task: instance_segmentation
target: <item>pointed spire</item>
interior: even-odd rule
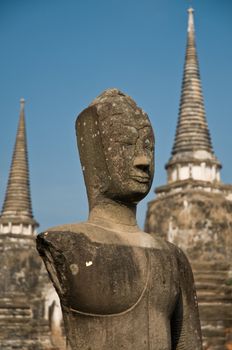
[[[172,168],[171,173],[174,167],[178,168],[182,166],[184,161],[186,163],[201,162],[211,162],[214,167],[214,172],[216,172],[221,166],[214,154],[209,130],[207,122],[201,85],[200,74],[197,54],[195,41],[194,14],[193,8],[188,8],[188,15],[187,42],[183,78],[178,121],[171,158],[166,166],[167,169]],[[169,179],[173,179],[169,171]],[[215,175],[219,180],[219,174]],[[189,171],[191,178],[191,168]],[[179,180],[178,175],[175,180]],[[204,179],[203,174],[201,179]]]
[[[220,181],[220,171],[221,165],[214,154],[207,122],[206,118],[204,102],[201,85],[200,73],[195,40],[194,15],[193,17],[194,10],[190,7],[188,10],[188,19],[187,42],[185,58],[184,71],[182,85],[180,103],[179,114],[174,143],[171,157],[166,167],[168,174],[168,180],[169,182],[193,179],[205,181],[209,182]]]
[[[193,16],[194,10],[191,6],[188,10],[189,17],[188,18],[188,33],[190,32],[194,33],[195,29],[194,28],[194,20]]]
[[[213,152],[210,135],[207,123],[201,85],[200,74],[195,42],[195,35],[193,9],[189,7],[188,12],[188,32],[186,53],[181,97],[180,104],[178,124],[177,126],[175,140],[172,152],[173,155],[188,151],[205,150],[212,154]]]
[[[29,173],[26,136],[25,121],[24,108],[25,104],[25,100],[21,98],[20,103],[20,114],[18,127],[15,145],[8,182],[6,193],[1,215],[0,220],[1,227],[6,224],[15,225],[31,225],[33,228],[39,225],[37,223],[33,218],[30,194]]]

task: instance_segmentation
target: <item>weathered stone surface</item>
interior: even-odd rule
[[[153,235],[161,237],[176,244],[184,250],[191,262],[195,278],[197,291],[202,328],[204,349],[227,349],[231,346],[232,304],[232,216],[232,202],[227,200],[222,190],[218,193],[208,192],[204,190],[195,189],[189,183],[189,189],[185,188],[178,192],[171,190],[164,195],[157,198],[153,201],[149,203],[145,227],[145,230]]]
[[[232,251],[231,253],[232,239],[231,231],[232,223],[232,201],[227,200],[222,193],[215,193],[197,189],[198,190],[191,189],[191,183],[189,188],[178,192],[171,191],[164,196],[158,197],[157,200],[151,202],[148,207],[147,219],[145,229],[148,232],[156,234],[180,246],[187,254],[191,260],[195,260],[200,259],[206,262],[226,261],[232,261]]]
[[[224,190],[224,186],[217,186],[217,192],[216,194],[213,187],[211,193],[204,189],[204,184],[201,184],[201,189],[197,188],[196,189],[190,181],[188,188],[181,188],[180,182],[178,187],[167,190],[168,186],[157,189],[159,196],[153,201],[149,203],[145,227],[145,230],[155,236],[162,237],[182,248],[187,254],[193,268],[196,283],[205,349],[229,349],[231,345],[232,323],[232,268],[231,264],[232,258],[232,202],[225,197]],[[208,183],[206,188],[211,189]]]
[[[51,342],[51,334],[48,321],[44,317],[44,299],[42,293],[43,290],[48,283],[45,275],[43,279],[43,267],[40,259],[35,249],[35,243],[33,237],[25,238],[13,237],[10,235],[7,237],[0,237],[0,263],[1,267],[0,274],[0,349],[3,350],[21,349],[26,350],[41,350],[54,348]]]
[[[141,231],[136,224],[136,205],[147,193],[151,186],[153,175],[153,157],[154,137],[148,117],[135,103],[132,99],[115,89],[110,89],[99,96],[77,119],[76,126],[80,156],[87,189],[90,207],[90,214],[87,222],[51,228],[37,237],[37,247],[60,298],[63,312],[68,344],[70,349],[95,350],[123,349],[132,350],[158,350],[185,349],[192,350],[201,349],[201,338],[197,304],[193,279],[190,266],[182,251],[171,244]]]

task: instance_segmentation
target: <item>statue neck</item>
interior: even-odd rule
[[[110,199],[107,199],[101,202],[100,202],[95,206],[91,209],[88,222],[94,224],[98,225],[103,226],[110,229],[124,231],[128,232],[131,231],[138,231],[139,229],[137,225],[136,216],[136,204],[127,204],[115,201]]]

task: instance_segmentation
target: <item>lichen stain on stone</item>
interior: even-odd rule
[[[79,271],[79,268],[77,264],[72,264],[69,266],[71,271],[72,275],[77,275]]]

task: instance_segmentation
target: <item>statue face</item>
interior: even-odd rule
[[[128,113],[115,115],[99,122],[99,126],[105,157],[110,179],[109,185],[106,195],[120,201],[133,202],[137,202],[143,198],[149,191],[152,183],[154,171],[154,135],[147,115],[140,109],[132,110]]]
[[[95,99],[78,117],[76,123],[76,128],[79,151],[90,205],[91,208],[104,198],[108,198],[126,203],[136,203],[146,196],[152,184],[154,169],[154,137],[150,122],[147,115],[142,111],[130,97],[115,89],[108,89]]]

